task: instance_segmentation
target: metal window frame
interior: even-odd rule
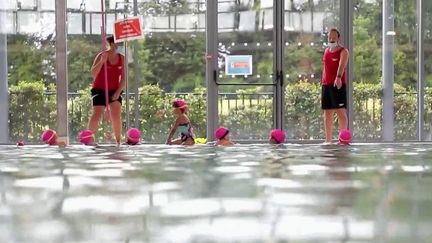
[[[206,68],[206,78],[207,90],[206,88],[207,96],[207,141],[214,141],[214,136],[213,131],[216,130],[219,118],[218,115],[218,92],[217,81],[218,59],[218,17],[218,0],[206,0]]]
[[[273,103],[273,128],[283,129],[284,125],[284,106],[285,102],[284,95],[285,94],[284,87],[284,71],[283,73],[284,66],[285,54],[284,35],[285,33],[284,28],[285,24],[284,20],[285,14],[285,1],[275,0],[273,2],[273,6],[274,28],[273,32],[274,38],[274,52],[273,75],[276,77],[273,95],[274,98]]]
[[[6,29],[4,25],[0,25],[0,114],[2,114],[0,117],[0,143],[5,144],[9,143],[9,106],[8,83],[8,72],[7,49],[7,33]],[[0,11],[0,23],[6,23],[7,13],[6,11]],[[6,4],[6,1],[1,1],[0,5]]]
[[[57,134],[59,141],[63,141],[68,143],[68,129],[69,123],[67,106],[68,96],[68,80],[67,57],[67,5],[66,0],[55,0],[55,13],[56,25],[55,29],[56,33],[56,64],[55,68],[56,74],[56,89],[57,93],[56,97],[57,101]]]
[[[417,25],[417,86],[417,141],[425,141],[425,132],[424,128],[425,122],[424,116],[425,112],[425,101],[424,103],[425,95],[425,69],[424,62],[425,58],[424,53],[424,30],[425,32],[424,23],[424,19],[423,0],[417,0],[416,3]]]
[[[386,142],[394,141],[394,45],[395,41],[394,34],[395,33],[394,26],[394,0],[383,0],[383,9],[382,44],[382,76],[383,98],[383,107],[382,111],[383,117],[382,124],[383,128],[382,135],[382,140]]]
[[[353,122],[354,116],[353,101],[353,85],[354,87],[353,78],[353,56],[354,51],[353,40],[353,10],[354,12],[353,0],[340,0],[340,9],[339,13],[340,17],[340,24],[339,28],[342,34],[342,40],[345,46],[350,52],[348,63],[346,70],[347,78],[347,97],[348,105],[347,109],[348,123],[348,127],[353,133],[354,127]]]

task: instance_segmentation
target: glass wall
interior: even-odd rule
[[[394,94],[395,124],[395,140],[416,140],[417,136],[417,85],[417,51],[416,53],[417,44],[416,25],[417,21],[416,8],[416,0],[394,0],[395,32],[394,69],[394,74],[395,90]]]
[[[390,80],[383,80],[382,66],[383,44],[382,30],[383,26],[383,1],[358,1],[355,7],[354,32],[354,75],[353,79],[354,87],[354,129],[356,138],[360,140],[380,140],[383,132],[383,122],[382,114],[383,108],[382,83]],[[394,39],[394,47],[389,45],[387,49],[392,50],[394,69],[394,135],[396,140],[416,140],[417,110],[417,64],[416,47],[417,43],[416,34],[416,0],[405,1],[397,0],[385,0],[387,4],[392,4],[394,11],[394,28],[385,34]]]
[[[355,138],[359,140],[380,140],[382,132],[382,94],[381,90],[382,84],[382,50],[381,46],[382,42],[382,2],[376,1],[358,1],[354,8],[353,39],[354,50],[350,53],[354,56],[352,65],[353,69],[353,104],[354,114],[353,121]]]
[[[425,124],[425,139],[431,142],[432,138],[432,1],[424,1],[424,6],[423,10],[424,16],[424,55],[425,81],[424,79],[425,85],[425,116],[424,120]]]
[[[128,42],[127,54],[128,66],[128,99],[123,93],[123,130],[133,127],[139,128],[144,134],[144,141],[149,142],[165,142],[166,135],[174,121],[171,110],[171,102],[176,98],[186,99],[189,105],[189,114],[197,137],[205,137],[206,129],[206,104],[204,95],[205,77],[205,0],[166,1],[148,0],[140,0],[135,6],[132,1],[111,0],[106,3],[107,19],[107,34],[113,34],[113,21],[137,15],[141,17],[145,34],[145,38],[141,40]],[[93,1],[68,0],[69,12],[68,45],[69,84],[70,98],[70,129],[71,137],[75,138],[79,131],[86,128],[90,113],[91,106],[90,87],[92,79],[90,75],[90,68],[96,55],[101,49],[101,6]],[[112,139],[108,116],[104,117],[97,136],[99,141],[108,141]],[[125,55],[125,43],[120,43],[118,51]],[[158,111],[165,111],[165,115],[160,116]]]
[[[219,124],[229,128],[234,139],[249,140],[266,139],[273,124],[273,85],[275,78],[273,71],[274,46],[273,33],[274,28],[273,19],[273,0],[258,1],[244,0],[239,1],[229,0],[218,0],[218,47],[219,57],[218,69],[219,97],[218,101],[219,117]]]
[[[138,42],[137,49],[138,66],[133,68],[138,73],[129,79],[139,83],[140,91],[139,111],[140,128],[147,133],[146,139],[150,141],[165,141],[166,135],[174,120],[172,113],[171,103],[175,97],[185,99],[189,106],[188,114],[193,126],[196,137],[201,138],[206,136],[206,117],[205,82],[205,17],[206,9],[204,0],[159,1],[151,0],[141,0],[139,6],[139,14],[143,17],[145,40]],[[165,117],[161,119],[155,114],[160,108],[167,111]]]
[[[132,1],[106,0],[107,33],[112,34],[114,20],[137,15],[143,19],[144,39],[128,42],[128,97],[123,93],[123,130],[136,126],[145,133],[144,140],[148,142],[163,142],[173,119],[171,112],[171,101],[176,98],[186,99],[190,108],[189,114],[197,137],[205,137],[206,132],[205,61],[205,23],[206,5],[204,0],[161,1],[155,0],[139,0],[135,6]],[[275,33],[273,0],[218,0],[218,31],[218,40],[218,70],[216,74],[218,85],[219,124],[230,128],[235,139],[244,140],[267,139],[268,131],[274,126],[275,56]],[[394,138],[399,141],[416,140],[417,104],[417,42],[416,27],[417,23],[416,0],[354,0],[353,51],[352,49],[354,130],[356,141],[381,141],[383,132],[382,57],[383,3],[394,2],[394,31],[386,33],[394,38],[393,54],[394,72]],[[56,128],[55,69],[55,0],[38,1],[28,0],[1,0],[2,30],[7,36],[8,81],[10,96],[9,129],[11,142],[21,139],[30,142],[37,142],[41,131],[47,127]],[[326,45],[326,33],[330,27],[340,27],[340,0],[284,0],[284,50],[283,56],[284,96],[284,127],[290,140],[321,139],[323,135],[322,112],[320,108],[320,83],[322,68],[321,58]],[[80,0],[68,0],[68,30],[69,127],[71,142],[75,142],[78,132],[86,128],[91,111],[91,99],[89,91],[92,80],[90,70],[94,58],[101,49],[101,10],[100,1]],[[432,60],[430,56],[432,37],[431,4],[424,0],[425,28],[424,50],[425,54],[425,131],[427,140],[432,140],[431,105]],[[110,124],[104,118],[98,138],[101,142],[110,141]],[[119,52],[124,53],[124,44],[120,44]],[[247,69],[235,74],[235,68]]]
[[[285,36],[284,71],[286,83],[285,90],[285,128],[288,139],[322,139],[324,135],[323,128],[323,122],[321,106],[321,91],[320,84],[322,73],[322,56],[326,47],[327,37],[327,31],[332,28],[339,27],[339,0],[311,1],[304,0],[300,1],[285,1],[285,19],[284,34]],[[337,131],[335,128],[335,135]]]
[[[56,101],[54,93],[55,89],[55,16],[53,10],[53,5],[42,4],[38,4],[39,1],[27,1],[3,0],[0,4],[0,13],[2,16],[2,27],[7,35],[7,51],[8,73],[9,99],[9,140],[15,142],[19,140],[23,140],[27,142],[34,142],[39,141],[40,134],[46,127],[55,128],[56,124]],[[37,9],[41,11],[33,11]]]
[[[80,131],[87,129],[87,125],[91,112],[91,100],[90,89],[92,82],[92,78],[90,70],[95,57],[102,48],[101,31],[102,21],[101,6],[100,1],[67,0],[67,5],[68,11],[67,15],[68,21],[67,25],[68,67],[68,89],[69,95],[68,99],[69,123],[69,134],[71,142],[76,142]],[[111,139],[109,135],[111,131],[107,113],[104,117],[100,132],[96,134],[98,142],[107,142]],[[113,28],[113,23],[115,19],[115,14],[108,4],[106,17],[107,23],[107,34],[112,34]]]

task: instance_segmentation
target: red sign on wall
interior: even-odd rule
[[[142,27],[141,23],[141,19],[138,17],[135,17],[126,19],[119,20],[114,22],[114,39],[116,43],[126,41],[138,39],[142,39],[143,37]]]

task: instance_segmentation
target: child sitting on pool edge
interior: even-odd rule
[[[215,144],[217,146],[230,146],[234,145],[234,144],[230,138],[229,134],[229,130],[227,128],[223,127],[219,127],[215,132],[215,137],[217,140]]]
[[[184,100],[179,99],[172,102],[173,112],[176,118],[175,122],[171,128],[166,141],[166,144],[173,145],[195,145],[195,140],[191,123],[187,115],[188,107]],[[177,130],[181,137],[172,141],[172,138]]]

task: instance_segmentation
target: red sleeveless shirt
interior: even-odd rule
[[[331,52],[329,48],[327,48],[324,54],[322,60],[323,64],[322,85],[333,85],[336,78],[339,65],[340,61],[341,53],[346,48],[341,48],[335,52]],[[344,84],[346,83],[346,79],[345,70],[344,71],[341,78],[342,83]]]
[[[114,91],[118,89],[120,84],[120,78],[123,74],[123,57],[121,54],[117,53],[117,57],[118,59],[117,63],[113,64],[109,62],[109,60],[103,65],[100,71],[96,77],[93,82],[92,87],[96,89],[104,90],[106,89],[105,84],[105,64],[107,68],[107,74],[108,90],[110,91]]]

